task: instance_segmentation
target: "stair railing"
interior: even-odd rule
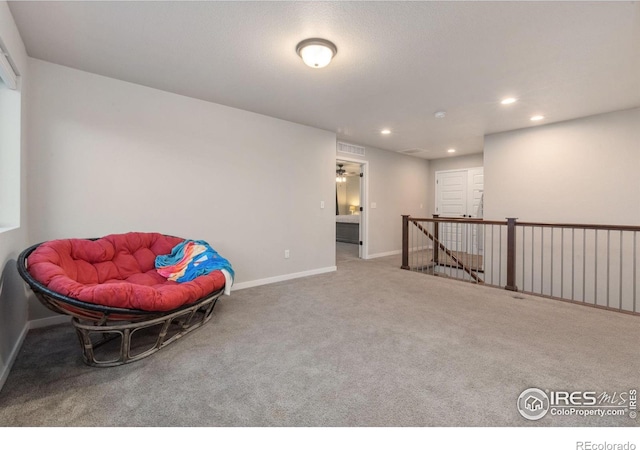
[[[402,268],[409,270],[507,289],[513,291],[567,301],[617,311],[639,314],[638,285],[640,278],[640,251],[639,226],[526,222],[518,222],[515,217],[500,221],[465,218],[418,218],[402,215]]]

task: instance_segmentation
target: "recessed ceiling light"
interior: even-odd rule
[[[445,117],[446,116],[446,112],[442,111],[439,111],[435,113],[435,117],[439,119],[441,119]]]
[[[539,115],[535,115],[530,118],[531,121],[539,121],[545,118],[543,117],[545,116]]]
[[[321,68],[326,66],[330,63],[332,59],[337,53],[337,47],[331,42],[327,40],[319,38],[312,38],[301,41],[297,46],[296,49],[297,54],[301,57],[305,64],[313,68]]]
[[[516,98],[510,97],[508,98],[506,98],[501,101],[501,104],[506,105],[512,104],[516,102],[517,100]]]
[[[388,135],[392,132],[388,129],[383,129],[382,131],[381,129],[381,134],[386,135]]]
[[[446,151],[449,153],[454,153],[457,151],[453,148],[451,148]]]

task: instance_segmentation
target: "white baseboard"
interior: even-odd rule
[[[396,255],[401,254],[402,251],[400,250],[393,250],[395,251],[383,252],[384,253],[369,254],[367,259],[371,259],[383,257]]]
[[[72,317],[65,315],[57,315],[28,321],[25,325],[21,333],[12,350],[6,365],[0,373],[0,390],[1,390],[27,334],[28,330],[40,328],[65,323],[70,321]],[[327,267],[273,277],[261,279],[235,284],[233,284],[232,291],[244,289],[278,282],[315,275],[333,272],[337,270],[337,265]]]
[[[28,322],[29,329],[33,329],[42,328],[49,326],[70,322],[71,320],[71,316],[58,314],[60,315],[51,316],[39,319],[32,320]]]
[[[25,338],[29,329],[29,322],[26,322],[19,336],[12,349],[8,359],[5,366],[2,368],[2,372],[0,372],[0,391],[4,385],[17,356],[21,348]]]
[[[261,279],[245,282],[234,284],[232,287],[232,291],[270,284],[283,281],[315,275],[337,271],[337,266],[330,266],[323,268],[300,272],[282,275],[279,276]]]
[[[29,330],[39,328],[70,322],[71,317],[66,315],[54,315],[56,316],[47,317],[26,322],[10,354],[6,364],[0,373],[0,390],[2,389],[17,356],[23,344]]]
[[[27,334],[30,329],[35,329],[69,322],[72,317],[65,315],[56,315],[54,316],[37,319],[26,322],[21,333],[12,350],[6,365],[0,373],[0,390],[1,390],[7,378],[15,360]],[[323,268],[317,269],[261,279],[235,284],[232,286],[232,291],[244,289],[303,277],[333,272],[337,270],[337,266],[330,266]]]

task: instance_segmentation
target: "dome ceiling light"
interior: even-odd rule
[[[307,66],[314,68],[321,68],[326,66],[330,63],[332,59],[337,53],[337,47],[331,42],[327,40],[319,38],[311,38],[301,41],[296,48],[296,52],[302,59]]]

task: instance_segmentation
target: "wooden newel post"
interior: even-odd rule
[[[507,279],[505,289],[512,291],[517,291],[516,280],[516,218],[507,218],[507,265],[506,269]]]
[[[433,262],[437,264],[438,264],[439,256],[439,224],[437,221],[433,223],[433,235],[434,239],[433,254]],[[433,214],[433,219],[437,219],[439,218],[439,214]]]
[[[409,270],[410,268],[408,264],[409,236],[409,215],[402,215],[402,262],[401,269]]]

